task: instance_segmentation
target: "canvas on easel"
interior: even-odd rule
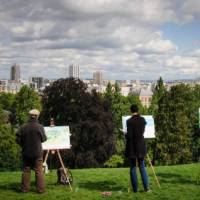
[[[68,183],[71,190],[72,192],[72,186],[71,188],[70,180],[68,176],[68,172],[65,166],[61,156],[59,150],[66,149],[71,149],[70,138],[71,135],[69,130],[69,126],[51,126],[49,127],[44,127],[46,136],[47,136],[47,141],[46,141],[43,143],[42,144],[43,150],[47,150],[46,157],[45,155],[44,164],[47,161],[50,151],[55,151],[57,154],[61,165],[68,180]]]
[[[144,138],[147,139],[152,139],[156,137],[155,134],[155,129],[154,120],[152,115],[142,115],[143,118],[144,116],[146,123],[144,135]],[[132,117],[130,116],[122,116],[122,130],[124,134],[128,131],[127,130],[126,121],[130,118]]]

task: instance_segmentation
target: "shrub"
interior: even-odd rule
[[[123,166],[124,160],[122,157],[122,156],[117,155],[113,155],[107,162],[105,162],[104,166],[107,167],[109,167],[114,168]]]

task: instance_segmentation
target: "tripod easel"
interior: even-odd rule
[[[52,151],[55,151],[57,153],[59,160],[64,172],[67,179],[68,185],[69,183],[70,190],[73,191],[70,181],[70,179],[69,179],[66,167],[65,168],[64,163],[62,159],[62,158],[58,149]],[[52,150],[47,150],[47,152],[45,156],[44,162],[45,164],[48,158],[48,156],[51,151]]]

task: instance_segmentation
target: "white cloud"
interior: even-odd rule
[[[6,1],[0,0],[1,5],[0,10],[0,70],[3,69],[0,73],[0,79],[9,75],[9,68],[14,63],[18,63],[22,66],[24,79],[25,78],[34,74],[38,75],[42,75],[48,78],[58,78],[67,75],[67,66],[73,63],[80,65],[81,69],[82,77],[92,77],[91,73],[97,69],[104,71],[108,78],[125,79],[123,78],[133,79],[138,77],[143,78],[156,78],[161,75],[168,77],[174,73],[174,77],[178,74],[183,77],[188,74],[192,77],[192,73],[197,71],[199,60],[196,56],[199,55],[199,51],[182,54],[177,45],[169,39],[164,37],[163,33],[159,30],[159,26],[169,22],[176,23],[186,23],[189,21],[199,19],[200,7],[198,1],[181,0],[114,0],[86,0],[66,0],[42,0],[28,1],[14,0]]]
[[[177,50],[177,46],[174,44],[169,40],[164,40],[157,38],[155,39],[153,39],[144,44],[137,44],[135,49],[140,51],[151,53],[151,52],[154,53],[161,53],[161,54],[165,53],[169,53],[169,52]]]
[[[199,67],[200,63],[199,64],[200,59],[198,58],[183,56],[175,56],[171,58],[166,61],[166,65],[172,67],[184,68],[187,67],[193,67],[197,69]]]

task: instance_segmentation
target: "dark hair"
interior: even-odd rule
[[[134,105],[131,105],[130,109],[132,113],[135,113],[139,111],[137,110],[139,110],[137,105],[136,104],[132,104]]]

